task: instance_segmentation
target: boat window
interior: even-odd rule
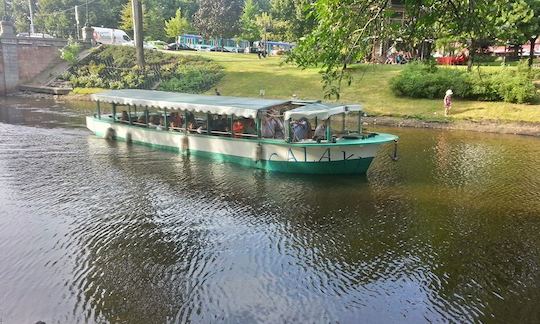
[[[223,115],[213,114],[211,115],[210,116],[210,124],[209,122],[210,129],[210,133],[211,135],[222,136],[230,136],[231,134],[231,122],[230,117],[224,114]]]
[[[195,113],[187,111],[186,114],[187,123],[188,129],[189,132],[202,134],[203,133],[207,133],[208,125],[208,121],[207,114],[205,113],[195,112]]]
[[[362,112],[348,112],[350,113],[339,114],[331,117],[331,131],[332,137],[338,138],[347,137],[351,137],[360,136],[361,130],[361,125],[359,119],[359,115]]]
[[[251,118],[235,117],[232,124],[233,137],[238,138],[254,139],[258,137],[256,129],[255,120]]]

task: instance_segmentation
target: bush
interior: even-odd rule
[[[222,67],[208,59],[196,56],[181,56],[168,54],[156,51],[145,50],[146,67],[142,69],[135,65],[136,59],[135,48],[126,46],[106,46],[99,50],[95,51],[84,61],[73,67],[63,78],[70,81],[74,87],[91,88],[95,87],[115,89],[130,88],[137,88],[150,89],[160,82],[160,90],[191,92],[197,93],[209,90],[223,77]]]
[[[536,90],[532,82],[536,72],[524,66],[520,66],[516,69],[505,68],[501,71],[496,73],[484,73],[479,70],[470,73],[460,70],[445,68],[437,68],[436,66],[419,63],[409,65],[397,76],[390,81],[391,90],[397,95],[418,98],[443,98],[446,89],[452,89],[455,97],[478,100],[493,101],[502,101],[516,103],[530,103],[536,99]]]
[[[67,44],[64,48],[60,49],[60,55],[62,59],[66,61],[70,64],[72,65],[76,63],[80,52],[81,48],[80,44],[70,39]]]
[[[208,90],[222,78],[223,74],[219,66],[212,64],[207,64],[203,66],[196,64],[194,65],[189,65],[179,66],[176,72],[172,78],[161,83],[159,88],[160,90],[184,92],[203,92]]]
[[[398,76],[393,78],[390,83],[391,89],[396,95],[403,96],[407,96],[415,98],[443,98],[447,89],[453,89],[456,96],[461,97],[469,95],[471,89],[467,85],[465,73],[459,70],[449,69],[439,69],[433,65],[428,65],[420,63],[412,63],[407,65],[403,71]]]

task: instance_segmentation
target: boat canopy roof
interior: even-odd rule
[[[285,112],[284,117],[285,120],[290,120],[291,118],[298,119],[303,117],[310,118],[314,118],[316,117],[321,120],[327,120],[330,116],[343,113],[352,112],[357,112],[362,111],[362,107],[359,105],[328,104],[318,102],[314,102]]]
[[[175,109],[216,114],[222,114],[239,116],[247,118],[256,118],[258,111],[267,109],[276,106],[289,103],[289,100],[280,100],[236,97],[224,96],[215,96],[180,93],[150,90],[127,89],[123,90],[112,90],[94,94],[90,97],[95,101],[126,105],[133,105],[147,107]]]

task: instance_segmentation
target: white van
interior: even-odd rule
[[[100,44],[113,45],[121,45],[132,42],[131,38],[127,35],[125,31],[119,29],[105,28],[101,27],[97,27],[91,26],[94,30],[93,35],[93,39],[96,43]]]

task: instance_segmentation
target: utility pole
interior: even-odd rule
[[[30,22],[30,35],[34,34],[35,32],[33,20],[33,10],[32,1],[30,0],[28,0],[29,8],[30,18],[29,16]]]
[[[139,67],[143,68],[145,64],[144,60],[143,43],[143,19],[142,6],[140,0],[132,0],[133,24],[134,35],[135,47],[136,51],[137,63]]]
[[[80,39],[80,24],[79,19],[78,6],[76,5],[74,9],[75,9],[75,15],[76,25],[77,39]]]

